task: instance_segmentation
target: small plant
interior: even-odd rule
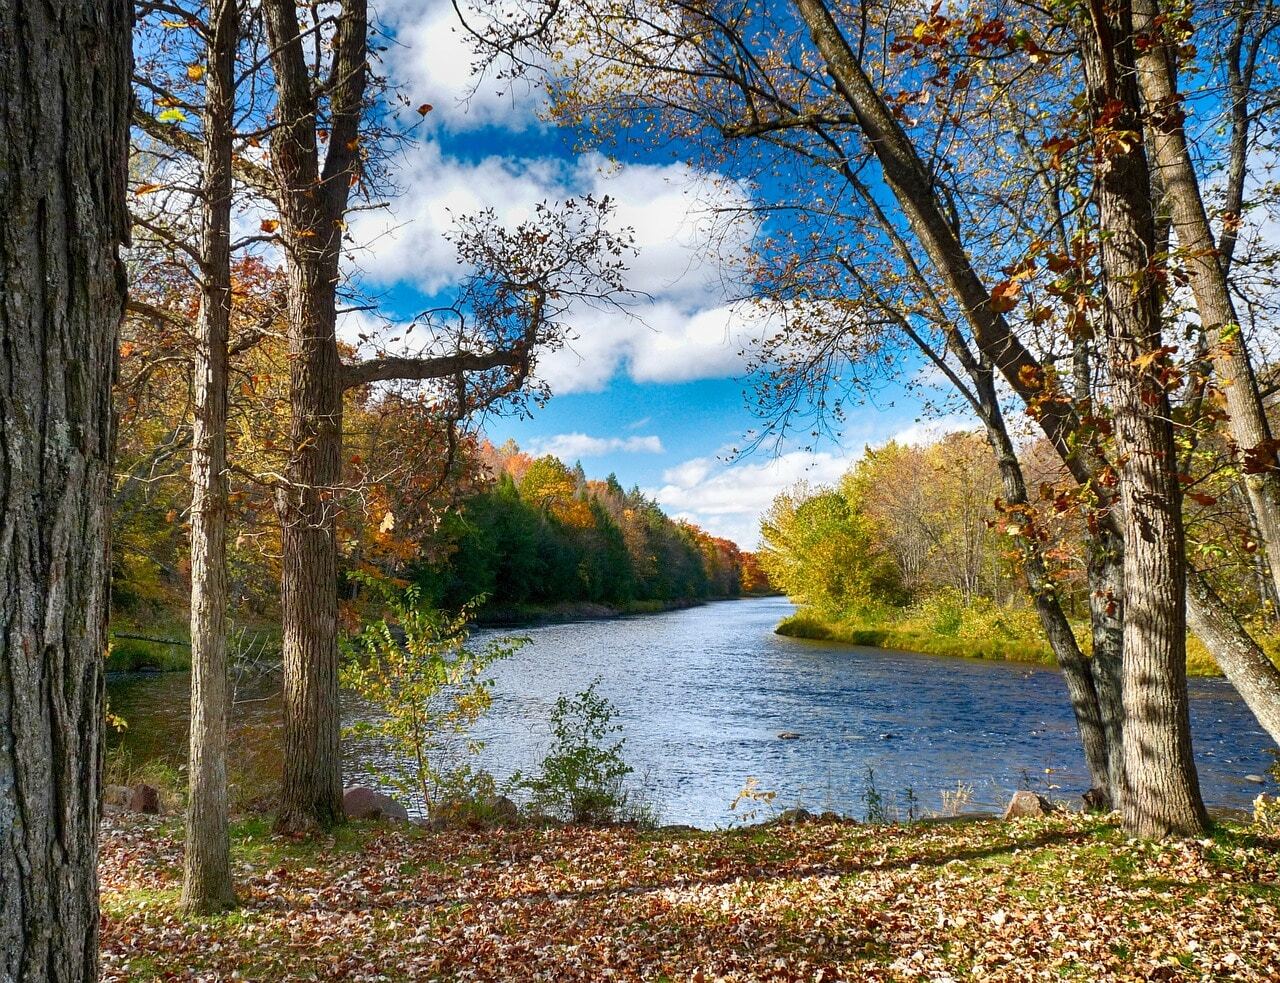
[[[623,783],[632,770],[623,757],[625,738],[611,739],[622,727],[615,722],[617,710],[613,703],[597,692],[598,678],[587,689],[572,696],[560,695],[551,712],[551,746],[541,765],[540,773],[535,777],[513,776],[512,786],[525,789],[534,808],[576,823],[599,825],[621,820],[646,821],[647,810],[639,808]]]
[[[873,767],[867,766],[867,784],[861,795],[865,808],[865,820],[871,824],[888,824],[891,820],[886,801],[877,787]]]
[[[1280,832],[1280,798],[1269,796],[1264,793],[1257,796],[1253,803],[1253,823],[1264,832],[1272,834]]]
[[[961,815],[968,807],[972,801],[974,793],[974,787],[958,781],[955,789],[945,789],[941,791],[942,809],[941,815],[948,817],[955,817]]]
[[[919,816],[919,800],[912,786],[907,786],[903,791],[902,796],[907,822],[910,823],[914,822]]]
[[[731,802],[729,807],[743,823],[753,822],[762,811],[773,812],[775,799],[777,795],[776,791],[761,788],[757,779],[753,776],[748,776],[742,788]],[[746,805],[740,812],[739,805]]]
[[[453,615],[425,606],[415,585],[401,590],[375,578],[357,574],[358,579],[383,599],[388,615],[343,644],[347,655],[342,671],[342,683],[379,711],[374,719],[361,721],[347,730],[353,737],[373,739],[388,749],[387,762],[368,769],[429,811],[445,791],[451,797],[475,775],[470,760],[483,746],[471,737],[471,730],[491,705],[493,681],[485,676],[491,665],[514,654],[525,640],[499,638],[479,650],[467,648],[469,608]]]

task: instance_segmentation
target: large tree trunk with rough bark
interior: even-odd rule
[[[293,0],[266,0],[263,6],[276,82],[279,122],[271,137],[272,163],[277,183],[281,233],[286,245],[289,305],[291,429],[289,467],[276,501],[282,528],[282,610],[284,633],[284,777],[277,826],[284,831],[305,831],[342,822],[342,809],[337,628],[338,612],[336,510],[341,471],[343,377],[336,337],[336,304],[342,237],[350,187],[359,170],[358,141],[366,73],[367,10],[365,0],[348,0],[342,7],[336,31],[327,149],[322,166],[318,154],[316,94]]]
[[[230,264],[231,176],[235,57],[239,26],[236,0],[214,0],[210,7],[202,169],[201,300],[195,332],[191,531],[191,710],[188,765],[189,787],[182,904],[191,913],[207,913],[231,907],[235,901],[230,864],[226,751],[228,712],[226,527],[228,504],[226,435],[228,390],[228,342],[232,301]]]
[[[1123,507],[1125,605],[1123,695],[1125,714],[1125,776],[1122,809],[1126,831],[1138,836],[1199,835],[1208,825],[1192,754],[1186,675],[1186,564],[1178,465],[1168,395],[1159,373],[1162,352],[1160,300],[1151,266],[1155,261],[1155,224],[1148,164],[1141,141],[1110,139],[1111,134],[1141,133],[1138,92],[1133,67],[1133,26],[1126,5],[1094,6],[1080,34],[1091,120],[1096,138],[1093,194],[1099,219],[1103,281],[1103,328],[1109,365]]]
[[[129,234],[125,202],[131,63],[131,8],[128,2],[19,4],[5,0],[0,7],[0,207],[0,501],[0,918],[0,979],[29,983],[87,981],[97,979],[98,902],[96,885],[103,698],[102,668],[109,601],[109,525],[107,511],[112,443],[112,387],[126,276],[117,250]]]
[[[342,820],[342,794],[337,630],[338,600],[335,500],[341,473],[342,390],[338,382],[340,367],[333,322],[334,287],[305,263],[289,262],[290,325],[305,326],[305,331],[290,331],[291,458],[287,486],[278,493],[278,510],[282,528],[283,575],[281,600],[284,629],[284,777],[277,823],[282,830],[303,831],[335,825]]]

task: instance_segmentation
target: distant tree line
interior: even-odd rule
[[[479,489],[442,520],[433,557],[415,567],[413,576],[439,605],[453,609],[483,595],[492,607],[585,602],[624,606],[633,602],[674,602],[739,596],[768,590],[766,580],[754,556],[690,523],[671,519],[636,487],[626,492],[613,474],[604,480],[588,480],[580,464],[571,468],[552,455],[533,459],[509,442],[499,449],[485,444],[479,451],[485,476]]]

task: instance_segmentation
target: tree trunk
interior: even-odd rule
[[[282,596],[284,680],[284,777],[277,823],[279,829],[296,832],[329,827],[343,821],[337,631],[338,601],[335,493],[341,477],[342,390],[339,384],[339,358],[334,331],[333,280],[317,282],[308,264],[291,259],[288,265],[290,321],[290,337],[291,461],[287,477],[290,486],[278,494],[283,553]]]
[[[1124,769],[1123,643],[1124,620],[1123,539],[1104,525],[1088,537],[1087,577],[1093,654],[1089,664],[1098,700],[1109,755],[1110,803],[1117,808],[1122,800]]]
[[[115,372],[117,331],[125,297],[125,271],[117,250],[129,235],[125,202],[131,67],[131,5],[125,2],[20,4],[0,2],[0,215],[0,470],[0,887],[0,979],[29,983],[87,981],[97,979],[98,899],[96,885],[103,700],[102,668],[109,603],[109,524],[107,511],[113,434],[111,392]]]
[[[1219,666],[1275,743],[1280,744],[1280,677],[1271,661],[1243,628],[1222,599],[1216,595],[1203,576],[1193,575],[1188,578],[1188,621],[1192,630],[1210,650]]]
[[[1244,474],[1244,482],[1269,566],[1272,582],[1280,592],[1280,472],[1271,432],[1229,288],[1228,278],[1211,228],[1183,127],[1183,105],[1176,88],[1176,73],[1167,44],[1161,41],[1163,31],[1155,26],[1157,6],[1153,0],[1133,0],[1135,28],[1156,42],[1144,47],[1137,57],[1138,78],[1154,144],[1153,149],[1172,223],[1178,237],[1179,251],[1214,358],[1215,369],[1226,399],[1231,435],[1241,452],[1257,454],[1261,471]]]
[[[1093,786],[1113,802],[1112,752],[1121,746],[1108,743],[1111,737],[1090,662],[1083,654],[1049,577],[1038,542],[1027,535],[1020,537],[1024,573],[1040,622],[1062,673],[1077,725],[1087,766]],[[1029,506],[1024,479],[1015,449],[1002,420],[999,426],[987,425],[989,440],[997,458],[1007,503],[1015,507]]]
[[[226,534],[228,500],[226,443],[229,327],[231,312],[230,236],[232,183],[231,174],[235,56],[239,26],[236,0],[215,0],[210,6],[202,171],[201,303],[195,331],[191,533],[191,712],[189,742],[189,787],[182,905],[190,913],[207,913],[230,908],[235,901],[230,864],[226,751],[229,702],[226,624],[227,601]]]
[[[1112,384],[1115,428],[1124,516],[1124,661],[1123,678],[1125,774],[1122,808],[1126,831],[1137,836],[1200,835],[1209,823],[1201,797],[1192,753],[1186,677],[1185,549],[1178,467],[1168,395],[1159,376],[1161,337],[1159,297],[1150,268],[1155,259],[1155,225],[1148,165],[1141,142],[1105,139],[1111,134],[1141,133],[1137,86],[1133,74],[1132,20],[1124,3],[1105,8],[1097,4],[1080,35],[1091,119],[1096,137],[1093,193],[1099,218],[1103,280],[1103,324]]]
[[[276,82],[279,122],[272,136],[272,165],[277,183],[281,231],[286,247],[289,298],[291,454],[286,483],[276,497],[283,535],[282,610],[284,633],[284,775],[277,827],[288,832],[329,827],[342,821],[342,805],[337,628],[338,606],[336,512],[341,471],[343,378],[336,338],[336,303],[342,236],[350,186],[359,174],[359,134],[366,74],[367,9],[365,0],[346,0],[337,23],[329,104],[329,137],[322,167],[318,156],[318,106],[293,0],[266,0],[263,6]]]

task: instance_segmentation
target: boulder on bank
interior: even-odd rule
[[[785,810],[778,815],[774,821],[778,824],[797,824],[813,822],[816,817],[809,811],[803,808],[797,807],[793,807]]]
[[[496,794],[477,799],[464,798],[447,800],[432,807],[430,816],[425,825],[434,830],[457,828],[479,829],[489,827],[512,827],[520,824],[521,819],[519,807],[512,799],[500,794]]]
[[[131,788],[127,805],[128,811],[152,815],[157,815],[161,813],[161,807],[159,791],[154,787],[144,783],[139,783]]]
[[[1005,821],[1020,818],[1035,818],[1044,817],[1055,811],[1053,804],[1047,799],[1032,791],[1022,790],[1014,794],[1003,816]]]
[[[362,819],[408,821],[409,817],[406,808],[391,797],[364,786],[355,786],[345,790],[343,796],[343,805],[344,815],[349,819]]]

